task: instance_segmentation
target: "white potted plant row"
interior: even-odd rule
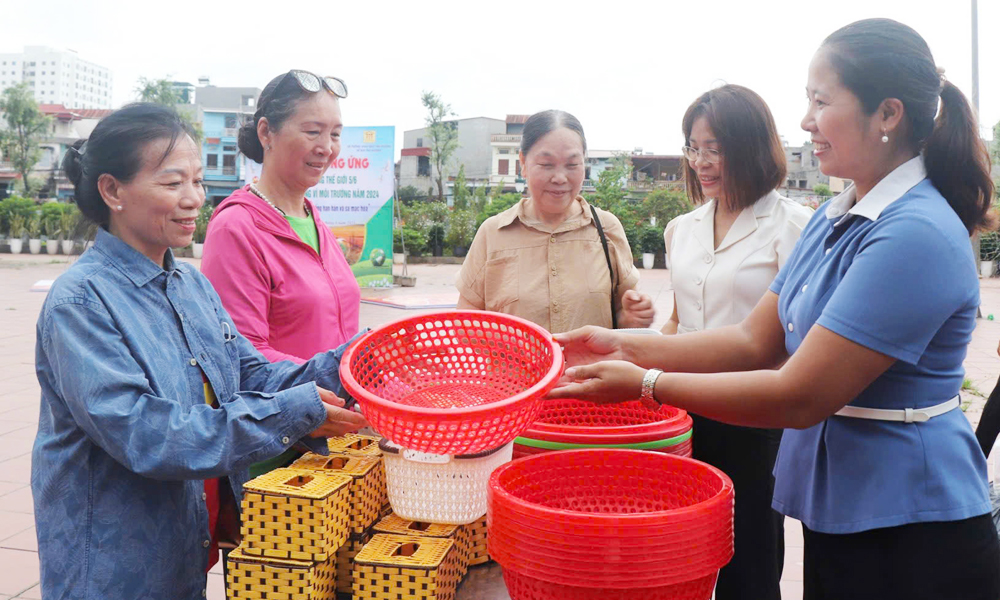
[[[26,221],[24,217],[20,215],[12,215],[10,218],[10,228],[9,241],[10,249],[12,254],[20,254],[23,249],[23,238],[26,233]]]

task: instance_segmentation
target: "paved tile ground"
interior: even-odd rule
[[[35,322],[45,294],[27,291],[37,280],[54,279],[69,266],[66,257],[0,255],[0,420],[0,600],[11,598],[39,599],[39,569],[29,482],[31,449],[37,426],[39,403],[39,390],[34,371]],[[962,394],[968,404],[966,413],[974,425],[1000,373],[1000,357],[996,354],[1000,337],[1000,279],[983,280],[981,287],[984,316],[995,314],[998,321],[979,320],[965,364],[970,388]],[[802,593],[802,544],[801,527],[796,521],[786,520],[786,558],[782,589],[785,600],[798,600]],[[452,292],[457,265],[417,265],[409,267],[409,274],[417,276],[417,287],[395,289],[390,294],[411,295]],[[655,326],[660,327],[672,312],[672,294],[667,270],[642,271],[640,289],[654,297],[658,313]],[[420,312],[362,304],[361,326],[372,326]],[[221,568],[217,566],[209,576],[209,599],[224,599]],[[374,296],[386,295],[385,291],[365,293]]]

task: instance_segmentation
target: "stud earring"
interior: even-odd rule
[[[122,205],[118,205],[117,207],[116,205],[116,210],[120,212],[121,211],[123,210],[123,206]]]
[[[881,141],[884,143],[888,143],[889,141],[889,139],[886,132],[883,129],[882,134]]]
[[[271,151],[272,150],[272,146],[269,144],[267,147],[267,151]]]

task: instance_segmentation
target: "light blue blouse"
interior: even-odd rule
[[[807,226],[789,260],[769,288],[779,295],[779,316],[784,327],[787,351],[794,354],[814,323],[865,347],[895,358],[896,362],[849,404],[856,406],[890,409],[930,407],[948,400],[960,392],[964,374],[963,363],[974,327],[979,298],[979,284],[967,231],[950,205],[926,177],[922,157],[917,157],[895,169],[856,204],[853,186],[816,213]],[[917,522],[961,520],[990,512],[985,460],[966,417],[957,409],[922,423],[902,423],[833,416],[806,430],[785,430],[775,468],[774,508],[821,533],[850,533]]]

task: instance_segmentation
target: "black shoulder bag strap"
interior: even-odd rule
[[[600,219],[594,206],[590,206],[593,217],[603,248],[611,281],[611,306],[612,328],[616,330],[618,326],[615,308],[615,276],[610,256],[607,240]]]

